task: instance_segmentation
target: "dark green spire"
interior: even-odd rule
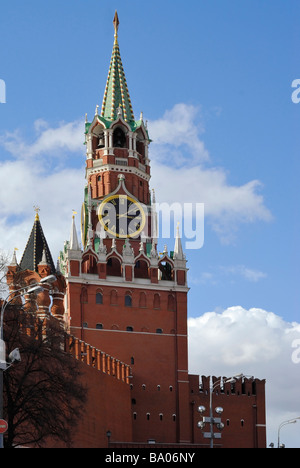
[[[23,270],[38,271],[38,265],[42,260],[44,255],[46,259],[47,264],[51,267],[51,273],[55,274],[56,269],[53,262],[52,256],[43,232],[38,213],[37,211],[34,224],[22,258],[20,264],[20,269]]]

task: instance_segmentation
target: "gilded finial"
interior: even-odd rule
[[[77,214],[77,211],[73,210],[72,211],[72,218],[75,219],[75,215]]]
[[[118,35],[119,20],[118,15],[116,10],[115,13],[115,14],[113,22],[115,31],[115,44],[117,43]]]
[[[40,208],[38,206],[34,205],[34,210],[36,213],[35,220],[38,221],[39,221],[39,216]]]

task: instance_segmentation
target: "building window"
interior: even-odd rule
[[[131,365],[134,365],[135,362],[134,357],[131,357]]]
[[[128,166],[128,161],[125,159],[116,159],[116,163],[117,165]]]
[[[148,263],[144,260],[141,259],[136,262],[134,269],[134,274],[135,278],[142,278],[146,279],[149,278]]]
[[[88,295],[87,290],[86,288],[82,288],[81,293],[81,303],[88,303]]]
[[[118,295],[116,290],[112,290],[110,294],[110,305],[118,305]]]
[[[119,148],[124,148],[126,144],[126,137],[124,131],[120,128],[118,128],[114,131],[113,136],[113,146]]]
[[[163,413],[160,413],[159,416],[161,422],[163,419]]]
[[[174,296],[170,294],[168,297],[168,310],[171,311],[176,311],[176,303],[175,298]]]
[[[162,334],[163,332],[164,331],[160,328],[157,328],[156,331],[157,334]]]
[[[103,296],[101,292],[97,292],[96,297],[96,304],[98,304],[102,305],[103,303]]]
[[[160,298],[159,294],[155,294],[154,297],[153,308],[156,309],[160,309]]]
[[[83,326],[82,324],[83,328],[88,328],[88,323],[87,322],[83,322]]]
[[[130,332],[134,332],[132,331],[134,330],[132,326],[128,326],[127,328],[126,326],[126,331]]]
[[[137,414],[135,411],[133,414],[133,419],[136,420],[137,418]]]
[[[171,386],[169,386],[170,393],[171,392],[173,391],[173,387]]]
[[[173,414],[172,417],[174,423],[176,420],[176,414]]]
[[[131,307],[132,305],[132,299],[131,295],[127,294],[125,296],[125,306],[127,307]]]
[[[121,263],[119,259],[115,257],[110,257],[107,262],[107,275],[110,276],[121,277],[122,275],[121,267]]]
[[[244,427],[244,419],[241,419],[241,427]]]
[[[96,325],[96,329],[101,330],[99,329],[103,329],[103,324],[101,323],[97,323]]]
[[[161,273],[161,280],[164,281],[172,281],[173,279],[173,270],[172,265],[168,262],[164,261],[159,264],[159,269]]]
[[[148,421],[150,420],[150,412],[149,414],[148,412],[146,416]]]
[[[143,292],[141,293],[140,294],[139,307],[142,308],[146,308],[147,305],[146,300],[146,294]]]

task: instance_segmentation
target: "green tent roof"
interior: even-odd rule
[[[118,41],[118,28],[119,22],[117,12],[114,19],[115,33],[115,38],[106,86],[102,105],[101,116],[106,120],[113,121],[117,119],[117,111],[120,106],[123,112],[123,118],[127,123],[132,124],[135,120],[128,88],[120,54],[120,51]]]

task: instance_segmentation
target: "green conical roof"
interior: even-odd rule
[[[117,109],[121,106],[123,113],[123,118],[126,122],[130,123],[134,122],[134,116],[126,80],[121,58],[118,41],[118,33],[119,19],[116,11],[114,19],[115,37],[107,82],[105,90],[101,113],[101,117],[107,120],[116,120],[118,115]]]

